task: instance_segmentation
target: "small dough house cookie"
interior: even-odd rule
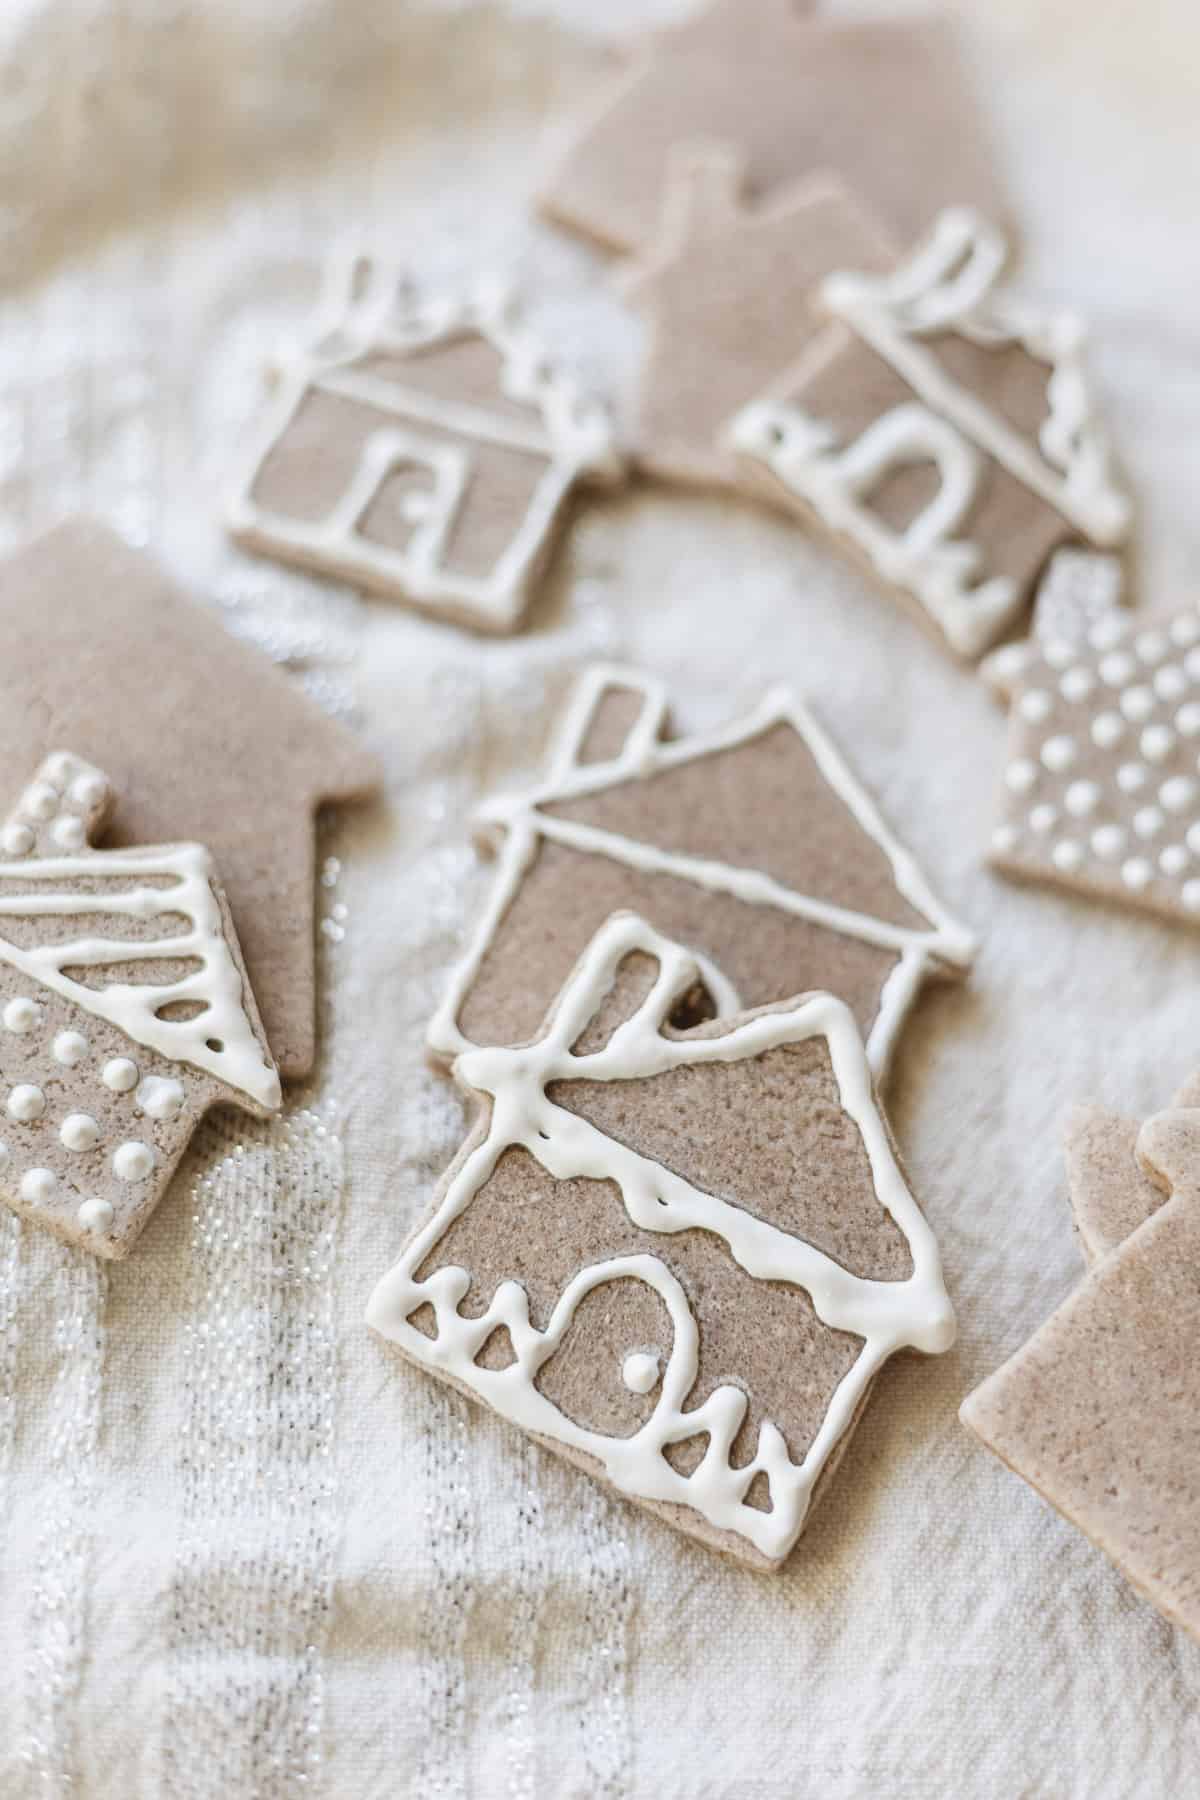
[[[1147,1121],[1137,1138],[1137,1162],[1162,1192],[1163,1203],[1117,1248],[1097,1262],[1081,1285],[1028,1344],[965,1401],[961,1418],[994,1452],[1105,1553],[1166,1617],[1200,1640],[1200,1362],[1195,1354],[1200,1318],[1200,1110],[1174,1108]]]
[[[802,519],[823,527],[957,656],[974,660],[1000,640],[1021,617],[1043,567],[1055,549],[1077,538],[1096,548],[1120,544],[1129,529],[1130,507],[1115,481],[1084,363],[1085,331],[1075,315],[1036,308],[996,290],[1006,253],[1003,237],[980,214],[962,208],[944,212],[918,249],[889,275],[839,272],[827,277],[821,292],[833,322],[768,392],[741,412],[729,430],[749,488]]]
[[[200,1119],[213,1106],[231,1103],[260,1118],[278,1110],[282,1096],[224,896],[207,850],[195,843],[103,850],[92,848],[114,796],[102,773],[68,752],[48,757],[0,830],[0,1196],[22,1216],[107,1259],[125,1256],[157,1205]]]
[[[955,1326],[933,1234],[910,1193],[874,1097],[869,1066],[849,1008],[826,993],[712,1022],[684,1038],[671,1032],[670,1015],[701,975],[698,961],[631,914],[616,914],[597,931],[540,1033],[525,1046],[469,1050],[455,1064],[456,1079],[477,1101],[478,1121],[436,1194],[432,1211],[371,1297],[368,1323],[412,1360],[691,1535],[758,1569],[777,1568],[798,1538],[887,1357],[906,1349],[936,1354],[952,1344]]]
[[[631,909],[693,953],[703,974],[680,1015],[724,1016],[823,986],[850,1005],[878,1076],[883,1073],[909,1009],[926,978],[963,974],[973,960],[974,940],[937,900],[910,853],[900,845],[818,721],[787,689],[773,690],[749,717],[708,733],[670,738],[664,685],[635,671],[599,664],[580,679],[552,747],[545,777],[530,791],[490,802],[480,820],[484,844],[498,852],[497,875],[480,923],[432,1023],[428,1041],[433,1058],[445,1063],[473,1044],[516,1044],[533,1036],[582,951],[612,912]]]
[[[281,358],[276,387],[229,505],[228,524],[234,539],[249,548],[486,633],[517,630],[573,488],[583,480],[612,486],[622,475],[609,413],[548,358],[505,294],[484,286],[462,294],[418,292],[393,266],[361,255],[331,264],[326,290],[306,340]]]

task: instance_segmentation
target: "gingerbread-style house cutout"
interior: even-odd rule
[[[102,850],[91,845],[113,801],[113,789],[99,770],[65,751],[47,757],[0,833],[0,1196],[14,1209],[64,1239],[108,1258],[124,1256],[152,1213],[202,1116],[215,1105],[232,1104],[258,1117],[277,1111],[282,1096],[223,893],[209,851],[195,843]]]
[[[612,484],[621,474],[608,412],[549,359],[506,295],[491,287],[437,295],[419,292],[388,264],[361,255],[334,264],[307,339],[279,361],[278,385],[231,500],[228,521],[232,536],[247,547],[484,631],[508,632],[517,628],[571,490],[582,480]]]
[[[976,213],[956,208],[941,215],[926,241],[890,275],[832,274],[822,288],[832,325],[767,394],[744,410],[730,428],[749,486],[805,519],[817,522],[902,600],[959,656],[975,659],[1001,638],[1023,612],[1041,570],[1056,548],[1076,538],[1098,548],[1120,544],[1129,529],[1130,507],[1115,482],[1106,435],[1097,415],[1084,361],[1085,330],[1074,314],[1031,307],[996,289],[1007,254],[1003,236]]]
[[[704,973],[698,961],[630,914],[617,914],[600,928],[533,1043],[466,1052],[455,1065],[456,1078],[481,1104],[481,1118],[439,1190],[432,1213],[371,1297],[368,1322],[415,1361],[686,1531],[759,1567],[776,1567],[791,1549],[884,1360],[904,1348],[934,1354],[953,1342],[954,1322],[933,1234],[907,1187],[873,1095],[872,1075],[850,1010],[827,993],[719,1021],[683,1038],[670,1032],[671,1013]]]
[[[622,282],[627,297],[647,321],[647,340],[633,424],[633,454],[641,467],[661,479],[699,485],[732,485],[737,476],[737,457],[724,440],[725,427],[827,324],[816,298],[822,279],[842,267],[889,269],[896,260],[895,247],[843,183],[828,175],[806,177],[781,189],[766,202],[750,203],[746,192],[746,160],[725,145],[687,145],[671,153],[659,242]]]
[[[474,1044],[521,1042],[533,1036],[581,952],[612,911],[631,909],[702,959],[707,1009],[724,1016],[824,985],[852,1007],[876,1072],[882,1075],[903,1020],[926,977],[965,971],[973,957],[973,938],[946,911],[812,714],[786,689],[773,690],[748,718],[712,732],[668,739],[665,685],[634,671],[600,666],[587,671],[571,699],[543,781],[530,791],[488,804],[480,818],[485,841],[499,846],[497,875],[484,914],[430,1027],[429,1049],[446,1062]]]

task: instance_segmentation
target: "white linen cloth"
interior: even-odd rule
[[[960,1396],[1028,1336],[1080,1274],[1062,1187],[1059,1122],[1076,1099],[1149,1111],[1200,1061],[1196,934],[994,879],[980,865],[1005,725],[985,692],[842,566],[754,507],[639,488],[580,517],[527,636],[486,644],[238,555],[224,544],[217,510],[232,447],[253,413],[264,356],[302,321],[330,238],[358,233],[437,274],[497,265],[534,278],[546,331],[603,382],[627,379],[635,338],[592,256],[527,215],[543,130],[559,128],[606,62],[601,38],[684,10],[663,0],[417,7],[366,0],[10,0],[0,17],[0,215],[8,283],[0,308],[0,525],[9,543],[72,508],[102,514],[340,708],[350,702],[388,763],[387,807],[345,814],[323,841],[325,1059],[285,1129],[212,1125],[130,1261],[107,1269],[0,1216],[0,1795],[119,1800],[545,1796],[707,1800],[1180,1796],[1196,1786],[1200,1652],[1140,1601],[1106,1561],[972,1441],[955,1419]],[[890,1109],[918,1193],[940,1236],[962,1332],[953,1354],[888,1370],[829,1494],[783,1575],[759,1579],[692,1547],[402,1364],[364,1331],[362,1307],[461,1137],[462,1105],[422,1058],[423,1024],[488,879],[468,845],[478,798],[533,768],[570,672],[593,653],[630,658],[669,677],[685,724],[730,717],[781,677],[808,693],[939,889],[983,937],[973,981],[927,994],[901,1045]],[[963,17],[974,73],[1024,227],[1027,284],[1091,314],[1098,379],[1142,509],[1144,601],[1196,599],[1200,378],[1197,84],[1200,16],[1188,0],[980,0]]]

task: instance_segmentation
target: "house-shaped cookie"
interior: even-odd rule
[[[1073,315],[1030,307],[996,290],[1006,253],[1003,238],[977,214],[961,209],[944,213],[915,253],[889,275],[831,274],[821,290],[833,322],[770,391],[739,414],[730,433],[749,487],[800,518],[822,527],[959,657],[976,658],[1001,638],[1020,616],[1051,553],[1072,539],[1103,548],[1122,541],[1131,512],[1115,481],[1085,368],[1083,327]]]
[[[633,428],[633,452],[640,466],[660,479],[704,485],[732,485],[737,473],[736,456],[723,440],[724,428],[827,324],[814,299],[822,279],[839,268],[888,269],[897,255],[883,232],[842,184],[830,176],[810,176],[779,190],[767,203],[747,203],[744,161],[726,147],[696,145],[672,153],[659,241],[623,282],[623,291],[647,321],[647,340]]]
[[[726,1016],[824,985],[851,1006],[877,1073],[883,1070],[902,1021],[926,976],[964,971],[973,956],[973,939],[943,908],[817,721],[787,690],[773,691],[750,717],[712,732],[668,740],[664,685],[631,671],[598,666],[579,682],[551,755],[546,776],[532,791],[490,804],[482,816],[483,830],[500,843],[498,872],[484,915],[430,1028],[430,1049],[445,1061],[474,1044],[515,1044],[532,1037],[586,945],[614,910],[632,909],[699,958],[706,975],[698,1014]]]
[[[1136,1154],[1141,1122],[1092,1105],[1077,1107],[1068,1119],[1064,1135],[1064,1152],[1071,1211],[1084,1255],[1089,1263],[1098,1261],[1123,1242],[1164,1203],[1166,1196],[1160,1182],[1142,1168]],[[1173,1109],[1200,1108],[1200,1074],[1195,1074],[1178,1090],[1171,1103]]]
[[[227,522],[234,538],[247,547],[482,631],[516,630],[572,489],[582,480],[612,484],[621,474],[608,412],[550,362],[507,298],[491,288],[446,295],[419,293],[388,264],[360,256],[332,265],[325,294],[306,340],[279,360],[277,386],[233,493]]]
[[[1200,1639],[1200,1365],[1195,1348],[1200,1319],[1200,1111],[1179,1109],[1161,1114],[1144,1124],[1137,1140],[1137,1160],[1163,1191],[1164,1203],[1091,1271],[1077,1290],[1021,1350],[966,1400],[962,1419],[995,1453],[1103,1551],[1166,1617]]]
[[[378,786],[382,774],[375,755],[261,654],[230,636],[213,614],[184,595],[156,564],[95,522],[73,521],[58,527],[0,565],[0,765],[24,773],[62,743],[105,771],[116,797],[104,844],[112,848],[187,838],[206,845],[219,866],[276,1064],[285,1077],[302,1077],[312,1068],[315,1043],[315,815],[320,804],[364,796]]]
[[[618,914],[603,924],[530,1044],[473,1050],[457,1060],[455,1078],[478,1101],[478,1122],[436,1194],[431,1214],[371,1296],[368,1322],[412,1360],[687,1532],[757,1568],[776,1568],[795,1542],[887,1357],[906,1348],[934,1354],[952,1343],[955,1329],[934,1236],[908,1189],[874,1098],[870,1070],[849,1008],[826,993],[720,1020],[680,1038],[668,1022],[704,973],[701,963],[630,914]]]
[[[208,850],[195,842],[101,850],[92,847],[114,796],[101,772],[68,752],[47,757],[0,832],[0,1199],[63,1239],[108,1258],[125,1256],[158,1203],[197,1124],[214,1105],[231,1104],[260,1117],[278,1109],[280,1089],[217,871]]]
[[[993,867],[1022,879],[1037,880],[1193,923],[1200,922],[1200,611],[1191,606],[1175,614],[1141,618],[1115,607],[1078,635],[1031,639],[1004,678],[1012,702],[1009,742],[990,857]]]
[[[676,25],[647,34],[633,45],[628,69],[600,93],[543,186],[539,202],[552,219],[620,251],[646,251],[657,234],[672,149],[701,139],[729,144],[744,160],[751,194],[762,201],[797,178],[834,172],[902,242],[910,242],[940,208],[964,202],[995,213],[1003,207],[979,106],[972,103],[951,30],[938,19],[840,20],[807,17],[805,0],[711,0]]]

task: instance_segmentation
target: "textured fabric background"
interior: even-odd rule
[[[344,817],[323,845],[325,1063],[285,1128],[210,1127],[132,1261],[106,1270],[0,1218],[0,1795],[110,1800],[629,1795],[664,1800],[1181,1796],[1196,1784],[1200,1653],[1137,1599],[1106,1562],[968,1439],[954,1416],[962,1393],[1024,1339],[1079,1276],[1062,1190],[1059,1120],[1087,1095],[1138,1114],[1161,1102],[1199,1060],[1196,936],[994,880],[979,865],[1004,725],[985,694],[846,571],[752,508],[642,490],[587,512],[525,638],[485,645],[237,556],[223,545],[216,509],[231,445],[250,418],[267,349],[303,319],[330,236],[357,231],[437,272],[495,265],[537,278],[542,323],[601,380],[626,379],[635,339],[587,251],[530,223],[525,208],[543,132],[558,129],[605,61],[604,37],[683,9],[664,0],[552,0],[419,8],[368,0],[10,0],[0,13],[0,528],[11,543],[66,509],[98,510],[340,709],[352,705],[389,766],[388,808]],[[918,1190],[939,1233],[963,1328],[953,1355],[887,1371],[830,1496],[782,1577],[761,1579],[723,1567],[433,1386],[366,1337],[361,1308],[461,1136],[460,1103],[422,1063],[422,1026],[487,880],[469,848],[467,820],[479,795],[533,767],[569,673],[593,652],[631,657],[668,675],[692,724],[724,719],[782,676],[811,694],[943,894],[984,936],[974,981],[930,995],[902,1045],[891,1111]],[[1086,306],[1096,326],[1098,373],[1143,511],[1145,600],[1192,597],[1200,540],[1194,446],[1200,415],[1197,77],[1200,19],[1191,0],[981,0],[963,13],[975,77],[1025,226],[1028,283]]]

